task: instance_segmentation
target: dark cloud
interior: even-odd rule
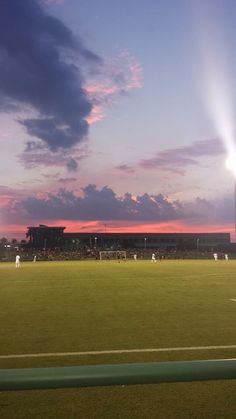
[[[69,172],[73,172],[77,171],[78,165],[78,164],[74,158],[70,157],[67,162],[67,165],[66,165]]]
[[[48,148],[54,151],[60,148],[68,148],[82,141],[88,133],[88,124],[86,120],[92,110],[92,105],[85,92],[82,83],[81,67],[85,62],[96,67],[100,62],[99,57],[85,47],[81,39],[75,38],[72,32],[58,19],[50,15],[39,0],[0,0],[0,110],[13,110],[17,106],[29,106],[38,113],[37,117],[23,119],[20,121],[30,136],[38,138],[46,144]]]
[[[201,225],[232,222],[234,209],[232,196],[226,196],[210,201],[206,199],[198,198],[191,202],[172,201],[162,194],[154,195],[145,194],[134,197],[128,192],[119,198],[112,189],[106,186],[98,190],[96,186],[91,184],[82,189],[84,196],[76,196],[74,192],[62,188],[56,193],[49,194],[45,197],[41,198],[33,196],[25,198],[24,196],[16,195],[11,190],[11,194],[3,189],[3,193],[7,193],[6,205],[0,210],[2,222],[15,223],[20,223],[39,222],[43,220],[58,220],[62,219],[66,220],[103,221],[113,221],[150,222],[155,223],[173,221],[185,221],[189,224],[193,225]]]
[[[64,189],[60,189],[57,194],[50,194],[45,198],[30,197],[14,203],[13,208],[13,214],[16,210],[18,216],[25,215],[30,219],[55,219],[55,216],[59,219],[103,220],[145,220],[160,221],[174,219],[179,219],[185,216],[183,208],[179,202],[169,202],[167,198],[162,195],[152,195],[144,194],[133,198],[131,194],[127,193],[122,197],[118,197],[113,190],[106,186],[99,190],[93,185],[89,185],[83,189],[83,197],[76,196],[72,191]]]
[[[40,166],[51,167],[55,168],[56,167],[66,168],[68,172],[76,172],[78,168],[78,162],[88,157],[89,151],[85,148],[81,147],[74,150],[74,157],[70,157],[70,150],[60,150],[53,152],[47,149],[39,143],[32,142],[28,142],[25,152],[21,153],[18,157],[18,161],[25,166],[26,169],[33,169]]]

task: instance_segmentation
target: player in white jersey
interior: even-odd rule
[[[215,253],[213,255],[215,261],[219,260],[218,259],[218,255],[219,254]]]
[[[151,262],[153,262],[151,263],[156,262],[155,253],[152,253]]]
[[[20,256],[18,255],[16,255],[15,264],[16,268],[19,268],[20,266]]]

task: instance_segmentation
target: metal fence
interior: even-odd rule
[[[75,387],[104,386],[159,383],[196,381],[215,380],[236,379],[236,359],[224,359],[222,360],[177,361],[166,362],[136,363],[99,365],[60,367],[40,368],[0,369],[0,391],[62,388]]]

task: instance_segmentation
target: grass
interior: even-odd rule
[[[57,262],[23,263],[20,269],[15,269],[14,264],[4,263],[0,265],[0,323],[1,327],[0,344],[0,355],[13,354],[84,351],[143,348],[225,345],[235,345],[235,319],[236,303],[230,300],[236,298],[236,283],[235,279],[236,261],[185,261],[177,260],[153,264],[148,261],[129,261],[125,263],[109,262]],[[236,380],[215,382],[148,385],[134,386],[0,393],[0,406],[4,419],[24,418],[97,418],[201,418],[234,418],[236,409],[233,393]],[[124,354],[88,355],[81,357],[50,358],[0,359],[0,368],[34,367],[108,363],[221,358],[234,358],[236,350],[223,349],[212,351],[198,351]]]

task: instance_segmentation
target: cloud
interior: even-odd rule
[[[41,3],[46,5],[50,5],[57,4],[55,5],[60,5],[66,0],[41,0]]]
[[[213,157],[221,155],[226,152],[220,140],[218,139],[211,139],[209,140],[201,140],[193,142],[191,145],[174,149],[164,150],[158,153],[153,157],[148,159],[144,159],[140,160],[137,166],[146,169],[158,169],[170,172],[181,175],[184,175],[187,167],[191,166],[195,166],[199,165],[201,158],[208,157]]]
[[[3,208],[11,204],[11,203],[14,199],[15,194],[13,190],[11,188],[1,185],[0,186],[0,208],[3,207]],[[18,199],[20,199],[19,192],[17,195]]]
[[[28,192],[24,189],[8,187],[9,186],[0,185],[0,207],[4,207],[9,204],[11,208],[13,204],[14,206],[14,202],[19,202],[24,199],[28,196]]]
[[[25,0],[21,2],[17,0],[0,1],[0,109],[8,111],[20,105],[29,107],[37,114],[32,118],[23,118],[19,121],[30,136],[39,139],[52,151],[69,148],[85,139],[88,133],[88,123],[86,119],[91,114],[92,104],[83,87],[82,66],[87,64],[93,67],[94,71],[101,63],[101,59],[85,47],[81,39],[75,38],[72,32],[58,19],[50,15],[39,0]]]
[[[96,219],[99,220],[119,220],[126,219],[145,220],[143,219],[153,220],[168,219],[176,217],[181,217],[181,206],[176,202],[171,204],[163,195],[151,196],[147,194],[139,196],[134,199],[130,193],[126,193],[123,197],[118,197],[112,189],[106,186],[98,190],[95,185],[91,184],[82,189],[83,196],[77,196],[71,191],[65,189],[61,189],[55,194],[48,194],[47,197],[38,197],[32,196],[28,198],[12,202],[7,211],[9,217],[13,216],[14,220],[16,216],[26,218],[31,220],[36,219],[55,219],[55,214],[58,219],[69,219],[73,220],[77,219],[90,220]]]
[[[76,172],[78,167],[78,164],[74,158],[70,157],[67,162],[66,166],[69,172]]]
[[[71,155],[71,150],[60,150],[55,151],[47,150],[44,146],[39,143],[32,142],[28,142],[27,145],[26,150],[22,153],[18,155],[18,161],[23,164],[26,169],[34,169],[39,166],[50,167],[57,167],[66,168],[68,172],[76,172],[79,166],[78,162],[88,157],[90,154],[86,147],[79,147],[73,150],[73,158]]]
[[[60,178],[58,179],[58,183],[67,183],[76,182],[77,180],[77,178],[71,177],[69,178]]]
[[[91,184],[82,189],[82,196],[77,196],[74,192],[61,188],[57,193],[53,193],[43,196],[19,197],[6,204],[1,210],[2,218],[10,224],[21,220],[21,223],[38,222],[45,220],[48,222],[56,222],[56,220],[63,220],[91,222],[96,220],[103,222],[121,222],[164,223],[178,221],[185,222],[194,226],[200,226],[205,224],[232,222],[233,216],[233,206],[232,197],[228,196],[210,201],[199,197],[191,202],[186,202],[178,200],[170,200],[168,197],[161,194],[154,195],[144,194],[135,196],[128,192],[122,196],[117,196],[113,190],[107,186],[105,186],[99,190],[95,185]]]
[[[105,115],[105,108],[110,106],[116,102],[118,97],[122,95],[127,95],[134,89],[140,88],[142,84],[142,69],[140,65],[132,55],[126,51],[122,52],[112,59],[104,60],[99,72],[96,73],[93,78],[91,77],[89,81],[85,85],[85,90],[92,103],[92,110],[87,119],[86,119],[89,124],[96,122],[103,119]]]
[[[84,143],[88,138],[90,124],[104,118],[104,110],[106,106],[111,106],[119,95],[127,94],[133,89],[141,86],[142,71],[141,67],[127,51],[112,59],[104,61],[96,54],[88,49],[82,39],[74,34],[63,22],[49,14],[49,5],[56,0],[12,0],[0,2],[0,111],[21,115],[16,119],[30,137],[25,150],[19,158],[26,168],[42,164],[45,157],[45,166],[51,165],[60,166],[59,162],[52,158],[52,153],[56,154],[62,151],[71,150],[71,156],[67,159],[62,159],[69,172],[77,169],[76,147]],[[50,152],[50,156],[46,156],[46,149]]]
[[[131,174],[135,172],[135,171],[134,167],[124,164],[122,165],[116,166],[115,169],[119,172],[125,174]]]
[[[196,141],[187,146],[171,149],[163,150],[155,154],[155,156],[150,158],[142,159],[134,165],[124,164],[115,167],[115,170],[126,175],[131,174],[140,170],[140,168],[146,170],[158,170],[176,174],[179,175],[184,175],[188,167],[201,165],[204,161],[204,157],[216,157],[226,153],[226,151],[219,139],[211,139],[209,140],[202,140]]]

